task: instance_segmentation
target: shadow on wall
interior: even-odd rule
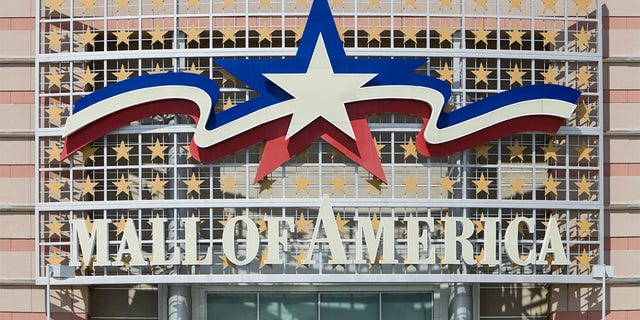
[[[546,318],[549,307],[549,293],[547,289],[544,285],[530,284],[510,284],[505,285],[482,285],[480,291],[480,313],[481,317],[492,318],[496,319],[507,316],[515,318],[528,319]]]

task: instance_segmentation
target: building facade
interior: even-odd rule
[[[633,186],[640,181],[638,35],[640,10],[633,1],[559,0],[431,0],[335,0],[322,3],[302,0],[44,0],[33,3],[1,3],[0,36],[7,44],[0,51],[0,103],[5,115],[0,126],[2,202],[0,288],[6,297],[0,305],[0,316],[10,319],[44,319],[48,296],[54,319],[326,319],[330,318],[485,319],[600,319],[603,305],[607,319],[640,318],[640,273],[639,191]],[[428,120],[481,117],[480,110],[510,100],[524,105],[526,96],[561,87],[581,91],[570,113],[555,128],[542,118],[486,123],[441,152],[424,142]],[[345,103],[346,116],[330,110],[290,113],[261,121],[262,127],[226,126],[271,97],[325,99],[345,90],[340,73],[354,74],[355,88],[394,84],[393,90],[378,86],[367,99]],[[447,88],[443,104],[406,105],[400,85],[428,77],[430,88]],[[199,89],[210,93],[212,115],[191,112],[177,80],[205,84]],[[200,149],[191,141],[219,128],[233,140]],[[114,112],[96,113],[81,127],[79,117],[98,105],[116,108],[119,97],[127,102]],[[333,80],[313,80],[315,70],[329,70]],[[615,266],[604,287],[601,281],[602,265]],[[73,274],[60,277],[58,266],[71,266]]]

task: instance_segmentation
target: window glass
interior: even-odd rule
[[[382,293],[382,320],[393,320],[397,319],[410,320],[432,320],[432,295],[429,293]]]
[[[367,319],[379,319],[379,294],[321,294],[320,311],[321,319],[342,320]]]
[[[317,294],[261,294],[259,306],[260,312],[259,312],[261,320],[318,320],[317,302],[318,297]]]
[[[207,315],[210,320],[216,319],[233,320],[248,320],[257,319],[257,294],[227,294],[209,293],[207,296]]]

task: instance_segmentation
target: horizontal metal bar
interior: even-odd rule
[[[0,64],[35,64],[35,57],[0,57]]]
[[[605,137],[640,137],[640,130],[608,130],[603,133]]]
[[[0,279],[0,286],[29,286],[36,285],[36,280],[34,279]]]
[[[635,64],[640,63],[640,56],[632,56],[628,57],[608,57],[603,59],[604,64],[605,63],[630,63]]]
[[[2,204],[4,205],[0,205],[0,212],[30,212],[35,211],[35,206],[33,205],[20,205]]]
[[[610,204],[604,207],[604,210],[640,210],[640,203],[628,203],[626,204],[621,203],[617,204]]]
[[[0,131],[0,138],[26,138],[31,139],[35,138],[35,131]]]
[[[640,277],[617,277],[619,278],[613,277],[615,278],[610,278],[606,279],[606,282],[610,284],[640,284]]]

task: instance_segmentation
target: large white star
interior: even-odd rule
[[[290,138],[318,118],[323,118],[350,137],[355,140],[355,136],[344,104],[355,100],[355,92],[378,74],[364,74],[334,73],[321,33],[318,39],[306,73],[278,74],[264,74],[264,76],[295,98],[281,103],[282,108],[292,110],[292,119],[287,132],[286,139]]]

